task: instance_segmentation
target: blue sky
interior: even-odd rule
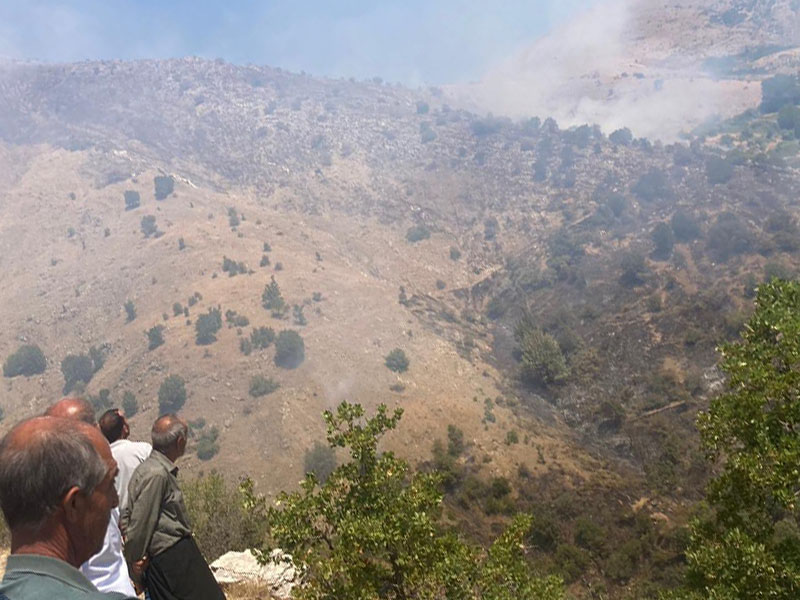
[[[317,75],[364,78],[377,76],[411,85],[437,84],[477,80],[486,69],[544,33],[592,0],[373,0],[218,1],[206,0],[71,0],[0,0],[0,57],[61,62],[100,59],[166,58],[191,55],[223,59],[240,64],[264,64]]]

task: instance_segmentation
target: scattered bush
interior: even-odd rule
[[[696,219],[689,213],[679,209],[671,218],[671,226],[676,239],[682,242],[688,242],[698,238],[701,234],[701,229]]]
[[[131,190],[126,190],[124,193],[125,210],[127,211],[132,210],[140,206],[140,196],[139,192]]]
[[[3,365],[3,376],[10,378],[22,375],[25,377],[43,373],[46,368],[46,359],[42,351],[37,345],[31,344],[27,344],[19,347],[13,354],[9,355]]]
[[[662,222],[657,224],[651,233],[651,237],[655,246],[653,257],[662,260],[666,260],[671,256],[675,240],[672,228],[666,223]]]
[[[709,251],[715,260],[723,262],[735,255],[745,253],[751,250],[754,240],[752,232],[736,215],[730,212],[724,212],[718,216],[715,222],[709,229],[707,243]]]
[[[160,346],[164,344],[163,331],[164,327],[160,325],[157,325],[144,332],[148,339],[148,350],[153,350]]]
[[[270,346],[275,339],[275,332],[272,328],[261,326],[263,327],[256,328],[251,331],[250,340],[253,347],[260,349],[264,349]]]
[[[180,316],[184,311],[183,307],[180,302],[175,302],[173,305],[173,315],[176,316]]]
[[[449,255],[451,260],[455,261],[459,260],[461,256],[461,252],[457,247],[453,246],[451,246],[449,251]]]
[[[165,199],[174,192],[174,180],[172,176],[156,176],[154,179],[154,191],[156,200],[161,201]]]
[[[279,333],[276,340],[276,351],[274,361],[276,365],[288,369],[295,368],[303,362],[304,358],[304,343],[302,338],[296,331],[290,330],[284,330]]]
[[[266,378],[261,375],[256,375],[251,378],[249,390],[249,394],[253,397],[259,397],[270,394],[278,389],[281,386],[271,378]]]
[[[411,243],[415,243],[430,238],[431,233],[428,227],[422,224],[416,225],[409,228],[406,234],[406,239]]]
[[[316,441],[314,446],[306,451],[304,458],[304,472],[307,474],[313,473],[317,481],[323,485],[336,468],[337,464],[336,456],[334,450],[329,446]]]
[[[260,546],[265,536],[265,527],[260,514],[245,508],[242,492],[238,489],[228,487],[222,475],[212,471],[210,474],[193,480],[183,482],[181,486],[188,515],[192,525],[193,535],[202,554],[209,563],[228,551],[241,551]],[[252,483],[248,481],[242,485],[252,487]]]
[[[409,366],[409,360],[403,350],[399,348],[394,348],[385,358],[385,366],[392,371],[399,373],[405,372]]]
[[[230,278],[239,274],[248,274],[248,269],[243,261],[237,262],[233,260],[223,256],[222,271],[227,272]]]
[[[270,283],[266,285],[262,295],[262,305],[266,310],[270,310],[273,317],[279,318],[283,316],[287,309],[286,303],[282,296],[278,285],[273,275]]]
[[[137,399],[133,393],[129,391],[124,391],[122,399],[122,408],[124,412],[127,417],[131,417],[138,413],[139,408]]]
[[[209,309],[208,313],[203,314],[198,317],[195,323],[196,335],[196,343],[199,345],[207,345],[216,341],[216,334],[222,326],[222,318],[220,308]]]
[[[630,146],[633,140],[633,136],[631,131],[627,128],[623,128],[616,130],[609,135],[609,141],[615,145]]]
[[[639,252],[634,249],[623,254],[620,264],[622,272],[620,279],[620,283],[627,287],[632,287],[644,284],[644,277],[648,270],[644,256]]]
[[[217,442],[219,433],[217,427],[211,427],[210,429],[202,431],[197,437],[196,448],[196,452],[199,459],[204,461],[212,458],[219,452],[219,446]]]
[[[95,372],[93,360],[87,355],[68,355],[61,361],[61,370],[65,380],[65,384],[63,390],[63,394],[68,394],[80,384],[85,385],[91,380]]]
[[[240,341],[240,350],[245,356],[249,356],[252,353],[253,345],[250,340],[251,339],[243,338]]]
[[[800,104],[800,79],[794,75],[788,75],[780,74],[773,77],[761,81],[762,95],[762,101],[759,107],[762,113],[770,113],[779,111],[783,106]]]
[[[152,215],[146,215],[142,217],[140,224],[140,228],[145,237],[148,238],[152,236],[157,236],[158,232],[158,228],[156,224],[156,217]]]
[[[632,193],[641,201],[646,202],[652,202],[670,199],[672,192],[666,175],[661,169],[653,168],[640,177],[631,189]]]
[[[180,376],[174,375],[170,375],[164,379],[158,391],[159,409],[160,414],[176,413],[182,408],[185,403],[187,395],[184,381]]]
[[[564,356],[555,338],[551,335],[542,331],[527,320],[524,320],[518,325],[516,335],[519,345],[521,359],[521,375],[524,381],[535,384],[551,384],[564,380],[569,374]]]
[[[726,183],[733,177],[734,169],[732,163],[720,157],[712,156],[706,160],[706,173],[709,183],[713,185]]]
[[[126,321],[129,322],[133,321],[137,315],[134,302],[131,300],[127,300],[124,305],[124,307],[126,314]]]

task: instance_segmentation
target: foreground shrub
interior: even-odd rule
[[[36,345],[22,345],[17,350],[7,358],[3,365],[3,375],[9,378],[21,375],[26,376],[30,376],[43,373],[46,368],[46,359],[40,348]]]
[[[442,497],[437,475],[411,472],[408,464],[390,452],[378,452],[378,442],[386,432],[396,428],[402,414],[400,408],[390,416],[385,405],[379,406],[375,415],[365,420],[362,406],[342,403],[335,412],[325,411],[329,446],[347,448],[351,459],[335,469],[322,485],[313,474],[307,475],[298,492],[280,494],[277,503],[266,506],[266,501],[250,493],[247,506],[260,509],[267,519],[270,542],[290,553],[305,573],[305,585],[298,593],[299,598],[427,598],[556,600],[564,597],[563,585],[556,577],[540,578],[522,554],[523,542],[533,522],[529,516],[519,516],[488,550],[470,546],[453,533],[447,532],[440,521]],[[271,547],[262,547],[257,555],[261,562],[267,563]]]
[[[242,490],[227,485],[220,473],[212,472],[210,474],[190,481],[182,481],[181,486],[188,515],[192,524],[193,536],[206,560],[210,562],[229,551],[241,551],[263,545],[265,524],[244,507]],[[251,489],[252,484],[247,481],[244,485]]]

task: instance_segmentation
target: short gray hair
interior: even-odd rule
[[[159,417],[154,424],[151,432],[153,448],[163,453],[174,445],[180,437],[188,439],[188,426],[176,414],[172,413]],[[167,427],[162,430],[158,427],[158,423],[165,420],[169,421]]]
[[[52,427],[36,432],[31,440],[23,445],[14,439],[14,432],[27,421],[22,422],[9,432],[0,444],[0,507],[10,528],[15,529],[20,527],[38,530],[58,507],[66,494],[72,487],[77,487],[86,494],[91,494],[107,475],[108,467],[94,446],[90,438],[70,420],[53,418]]]

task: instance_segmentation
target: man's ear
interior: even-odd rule
[[[64,511],[67,522],[78,522],[80,514],[83,512],[82,508],[85,498],[79,487],[73,485],[64,496],[61,504]]]

